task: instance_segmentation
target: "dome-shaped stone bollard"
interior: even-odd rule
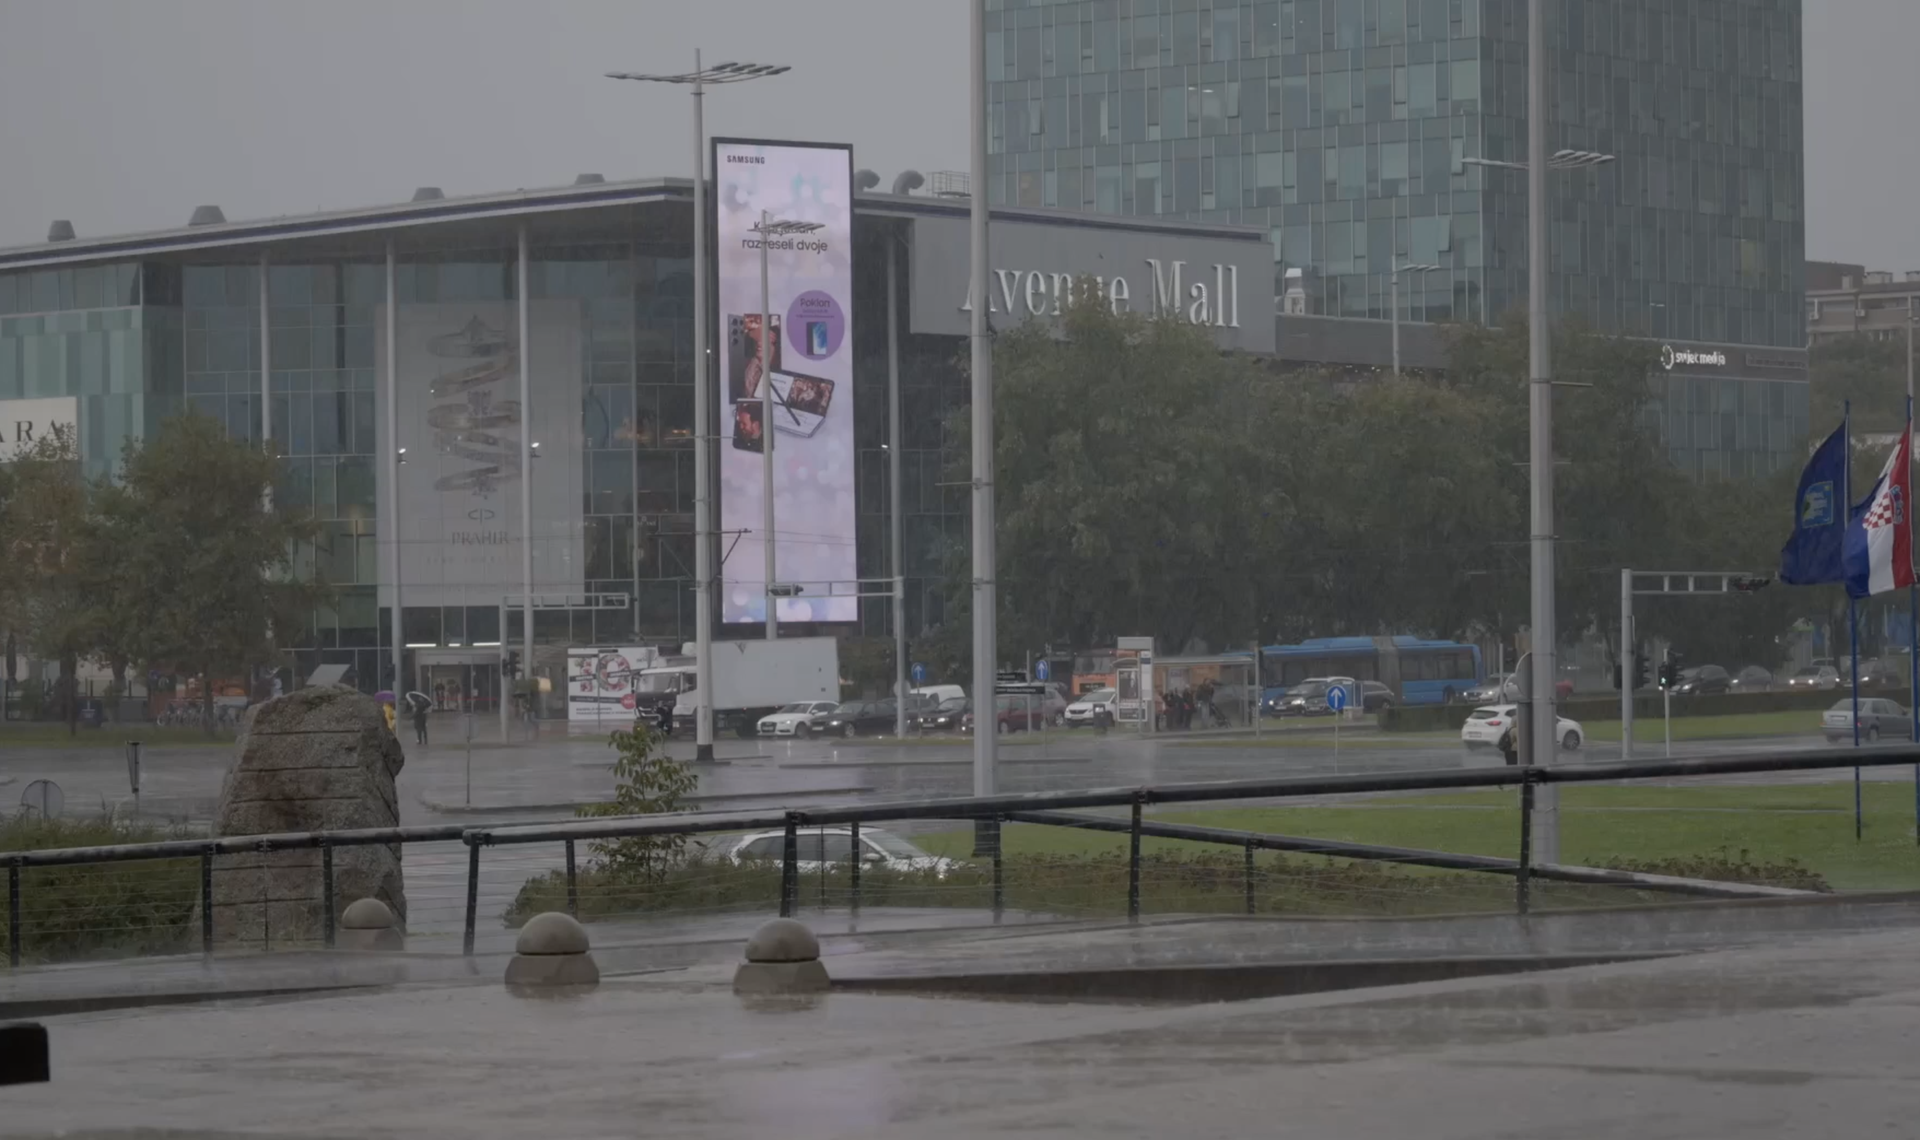
[[[341,914],[335,939],[336,948],[348,950],[376,950],[383,951],[404,949],[405,941],[404,934],[391,908],[378,898],[360,898],[349,905]]]
[[[545,912],[532,918],[522,928],[516,941],[516,952],[506,969],[505,982],[511,989],[530,990],[595,986],[599,980],[599,971],[589,951],[589,940],[584,927],[569,915],[559,912]]]
[[[768,921],[759,927],[747,943],[744,961],[737,970],[732,984],[736,994],[809,994],[825,992],[830,986],[829,976],[819,960],[819,943],[814,934],[803,924],[791,919],[781,918]]]

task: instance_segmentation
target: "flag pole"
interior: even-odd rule
[[[1848,611],[1851,672],[1851,716],[1854,748],[1860,747],[1857,602],[1848,588]],[[1842,510],[1848,527],[1852,526],[1850,400],[1843,405],[1844,450]],[[1856,842],[1861,841],[1863,834],[1861,768],[1857,763],[1853,771]]]
[[[1915,575],[1909,584],[1909,638],[1911,739],[1920,743],[1920,575]],[[1911,468],[1914,397],[1913,393],[1912,322],[1908,324],[1908,379],[1906,441],[1908,449],[1908,463]],[[1915,763],[1915,825],[1916,843],[1920,845],[1920,762]],[[1909,493],[1906,506],[1909,537],[1914,523],[1914,509]],[[1911,548],[1909,552],[1911,567]]]

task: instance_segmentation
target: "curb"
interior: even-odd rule
[[[424,793],[416,798],[420,805],[436,813],[453,815],[514,813],[535,811],[572,812],[579,808],[593,806],[606,802],[602,800],[590,800],[544,803],[488,804],[450,804],[430,799]],[[793,789],[762,792],[728,793],[687,797],[689,804],[722,804],[730,802],[784,799],[794,797],[847,796],[868,794],[876,790],[872,785],[813,789]]]

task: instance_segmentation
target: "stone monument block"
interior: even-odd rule
[[[399,816],[395,780],[405,761],[401,744],[387,726],[380,706],[372,698],[346,687],[319,685],[256,706],[237,745],[238,759],[227,775],[215,818],[214,835],[233,836],[398,826]],[[214,859],[214,940],[219,944],[272,948],[318,945],[323,939],[322,854],[318,849],[223,854]],[[337,918],[352,901],[371,897],[387,905],[403,930],[406,912],[399,845],[334,847],[332,908]]]

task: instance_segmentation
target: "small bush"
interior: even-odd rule
[[[199,895],[199,863],[195,858],[26,868],[21,873],[22,959],[39,962],[175,952],[194,944],[191,916]],[[90,820],[47,820],[21,815],[0,822],[0,851],[21,851],[159,841],[182,835],[149,826],[123,824],[104,817]],[[11,938],[7,914],[0,910],[0,944]]]

